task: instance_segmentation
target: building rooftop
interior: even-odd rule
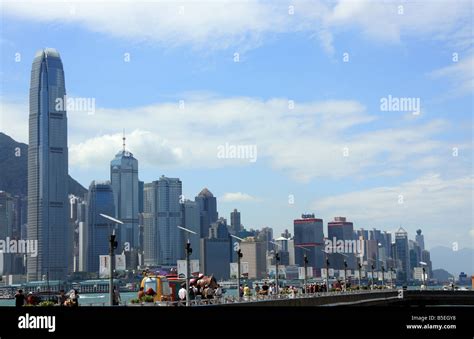
[[[212,193],[212,192],[209,191],[208,188],[203,188],[199,194],[198,195],[198,196],[203,197],[214,197]]]

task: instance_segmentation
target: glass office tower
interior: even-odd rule
[[[69,224],[68,215],[68,158],[67,135],[67,119],[65,107],[57,107],[58,100],[64,100],[66,93],[63,66],[59,53],[53,49],[47,48],[36,53],[32,67],[31,75],[29,104],[30,108],[29,117],[28,177],[28,214],[27,239],[38,241],[38,252],[36,258],[28,254],[27,261],[27,277],[29,281],[45,279],[65,279],[67,272],[68,258],[69,252],[67,247],[73,245],[66,242]]]

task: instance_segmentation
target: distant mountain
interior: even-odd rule
[[[438,247],[433,247],[430,251],[431,260],[433,264],[433,269],[441,268],[446,270],[456,277],[462,272],[464,272],[468,275],[474,274],[474,249],[470,248],[463,248],[455,251],[451,248],[440,246],[436,246]]]
[[[0,189],[15,195],[27,196],[27,165],[28,145],[26,144],[17,142],[6,134],[0,132]],[[69,175],[69,194],[73,194],[82,197],[87,191],[84,187],[71,177]]]
[[[451,274],[447,271],[443,269],[434,269],[432,273],[434,279],[436,279],[440,282],[449,282],[453,275]]]

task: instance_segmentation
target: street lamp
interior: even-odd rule
[[[308,258],[306,253],[304,253],[303,264],[304,262],[304,283],[303,281],[304,288],[304,292],[306,295],[307,291],[307,265],[309,262]],[[306,247],[300,245],[296,245],[296,247],[298,247],[306,251],[310,251],[309,249],[305,248]]]
[[[384,288],[384,272],[385,270],[384,265],[383,263],[381,268],[382,270],[382,288]]]
[[[238,298],[240,302],[240,275],[241,277],[240,268],[240,262],[243,255],[240,248],[240,244],[236,252],[237,252],[237,286]],[[234,235],[230,234],[228,234],[232,237],[240,241],[243,241],[243,239]]]
[[[326,254],[325,267],[326,265],[326,292],[329,292],[329,267],[330,263],[328,257],[328,252],[324,250],[320,250]]]
[[[190,273],[190,255],[192,254],[192,250],[189,238],[188,236],[187,242],[185,247],[186,263],[186,306],[190,306],[190,297],[189,293],[190,285],[189,287]],[[197,233],[193,231],[183,227],[179,226],[176,226],[180,229],[189,233],[197,235]]]
[[[118,245],[118,242],[116,241],[115,228],[114,230],[113,228],[111,236],[110,234],[109,247],[109,295],[110,301],[109,299],[110,306],[113,306],[114,295],[113,280],[114,253],[114,252]],[[114,223],[119,224],[123,224],[123,222],[115,218],[105,214],[103,214],[101,212],[100,216]]]
[[[279,282],[278,278],[279,274],[279,267],[280,257],[279,250],[275,250],[275,257],[276,275],[276,280],[275,278],[276,286],[276,294],[279,295]],[[271,241],[269,242],[279,247],[282,247],[280,246],[282,245],[275,242]],[[289,240],[285,238],[284,240]]]

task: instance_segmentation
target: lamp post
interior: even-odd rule
[[[359,261],[358,265],[359,273],[359,288],[357,289],[361,290],[361,273],[362,265]]]
[[[279,250],[275,250],[275,257],[276,275],[276,280],[275,278],[276,286],[276,294],[279,295],[279,278],[278,280],[279,272],[279,267],[280,257]],[[278,248],[282,246],[282,245],[272,241],[269,242],[275,245],[279,247]],[[285,238],[284,240],[286,241],[289,240]]]
[[[118,246],[118,242],[116,240],[115,230],[113,228],[109,241],[109,300],[109,305],[113,307],[114,296],[113,277],[115,250]],[[117,219],[105,214],[100,214],[103,218],[107,219],[112,222],[110,225],[113,223],[118,224],[123,224],[123,222]]]
[[[326,291],[328,294],[329,290],[329,267],[330,263],[328,257],[328,252],[324,250],[320,250],[326,254],[325,262],[326,270]]]
[[[384,288],[384,273],[385,269],[383,263],[381,268],[382,270],[382,288]]]
[[[192,250],[190,242],[189,237],[188,237],[185,248],[186,264],[186,306],[190,306],[190,296],[189,292],[190,286],[189,284],[190,280],[190,255],[192,254]],[[189,233],[194,234],[196,235],[197,233],[186,228],[180,226],[176,226],[180,229]]]
[[[305,252],[303,257],[304,271],[304,281],[303,279],[304,292],[306,295],[307,291],[307,266],[309,262],[309,260],[306,253]],[[303,246],[299,245],[296,245],[294,246],[300,248],[305,251],[310,251],[309,249]]]
[[[243,255],[241,251],[239,243],[235,243],[234,250],[236,251],[237,257],[237,286],[238,298],[240,302],[240,276],[241,278],[240,265],[241,259],[243,256]],[[232,237],[238,240],[238,241],[242,241],[245,240],[241,238],[231,234],[228,234]]]
[[[346,259],[344,259],[344,290],[347,291],[347,272],[346,274],[348,264],[347,263]]]
[[[306,253],[304,255],[304,283],[303,281],[304,288],[304,292],[306,295],[307,283],[307,269],[308,259]]]

